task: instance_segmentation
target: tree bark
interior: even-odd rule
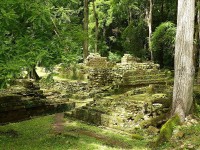
[[[148,0],[149,4],[149,10],[145,13],[147,13],[147,23],[149,31],[148,41],[148,45],[151,57],[151,61],[153,61],[153,53],[151,47],[151,43],[152,29],[152,17],[153,5],[153,1],[152,0]]]
[[[194,36],[194,31],[195,9],[195,0],[178,0],[178,5],[177,26],[176,40],[175,47],[175,74],[174,83],[173,96],[172,111],[172,115],[173,115],[177,114],[180,118],[182,122],[183,122],[185,118],[189,113],[190,112],[193,101],[193,91],[194,73],[195,69],[194,68],[193,56],[194,52],[193,50],[194,48],[193,44]]]
[[[198,25],[197,29],[198,27],[198,33],[199,31],[198,36],[198,40],[197,40],[199,43],[200,39],[200,11],[198,8],[197,13],[197,27]],[[198,50],[197,48],[198,54],[198,70],[199,72],[200,62],[200,48],[199,50],[200,46],[199,44],[198,46]],[[199,7],[198,5],[200,5],[200,0],[197,1],[197,5]]]
[[[83,47],[83,58],[86,59],[88,55],[88,44],[89,46],[88,37],[88,31],[89,17],[89,11],[88,4],[88,0],[84,0],[84,26],[83,24],[85,35],[86,33],[86,36],[84,40]]]
[[[37,73],[36,71],[36,67],[35,69],[36,66],[34,66],[30,69],[32,70],[29,70],[28,74],[28,78],[31,79],[35,79],[36,81],[40,79],[40,78]]]
[[[93,10],[95,21],[95,48],[94,52],[97,53],[98,51],[98,29],[99,31],[98,26],[99,26],[97,13],[96,12],[95,0],[93,0]]]

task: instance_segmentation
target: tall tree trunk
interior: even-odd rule
[[[198,43],[200,40],[200,9],[198,9],[197,12],[197,19],[198,33],[199,31],[198,36],[198,41],[197,39]],[[199,55],[198,58],[198,69],[200,66],[200,45],[197,46],[199,46],[197,50]],[[198,0],[197,3],[197,8],[199,8],[200,2],[200,0]],[[199,72],[199,69],[198,70]]]
[[[89,46],[88,37],[88,31],[89,17],[89,11],[88,4],[88,0],[84,0],[84,31],[86,35],[85,40],[84,38],[83,49],[83,57],[84,59],[87,58],[88,54],[88,44]]]
[[[190,112],[193,101],[193,91],[194,73],[195,69],[194,68],[193,56],[194,52],[193,53],[194,45],[193,47],[194,35],[194,31],[195,9],[195,0],[178,0],[178,6],[177,27],[176,39],[175,48],[175,74],[174,83],[173,96],[172,111],[172,115],[173,115],[177,114],[180,118],[182,122],[183,122],[185,118],[189,113]]]
[[[29,70],[28,74],[28,78],[31,79],[39,80],[40,78],[37,73],[36,70],[36,66],[35,65],[30,69],[32,70]]]
[[[98,51],[98,29],[99,31],[98,26],[99,26],[97,13],[96,12],[95,0],[93,0],[93,10],[95,21],[95,48],[94,52],[97,53]]]
[[[152,0],[148,0],[149,4],[149,9],[147,13],[147,22],[149,31],[148,44],[149,50],[151,55],[151,59],[153,62],[153,53],[151,47],[151,43],[152,29],[152,16],[153,4]]]

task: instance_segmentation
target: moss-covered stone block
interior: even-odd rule
[[[147,127],[152,126],[156,127],[160,125],[161,124],[166,121],[166,116],[168,115],[164,114],[161,114],[160,116],[153,118],[149,120],[144,121],[139,125],[144,128],[149,128]]]
[[[160,133],[156,142],[156,145],[160,145],[162,143],[170,140],[171,139],[174,128],[178,125],[180,125],[181,122],[179,117],[180,116],[176,115],[174,116],[167,121],[162,127],[160,130]]]

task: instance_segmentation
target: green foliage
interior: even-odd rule
[[[117,63],[115,62],[120,62],[121,60],[121,56],[119,54],[115,53],[113,53],[109,51],[109,53],[108,57],[109,61],[113,62]]]
[[[44,67],[49,68],[56,64],[67,61],[67,63],[73,61],[77,61],[77,55],[80,55],[81,51],[82,41],[83,37],[82,30],[82,26],[78,24],[80,20],[78,16],[79,12],[79,3],[69,0],[68,1],[50,0],[46,1],[38,0],[34,2],[29,0],[10,0],[8,1],[1,1],[0,4],[0,58],[0,69],[1,73],[0,78],[0,84],[5,85],[4,82],[14,77],[17,77],[21,69],[30,69],[37,64]],[[70,21],[73,20],[73,23]]]
[[[58,72],[57,76],[63,79],[72,80],[82,80],[80,81],[86,80],[85,71],[83,71],[83,70],[87,69],[82,66],[78,64],[73,64],[71,63],[70,65],[62,64],[60,69],[58,70],[59,74]]]
[[[177,3],[178,5],[177,1],[171,0],[164,1],[162,0],[156,0],[158,1],[154,1],[153,10],[153,30],[157,27],[163,22],[165,22],[169,21],[175,23],[177,22],[177,6],[178,8]]]
[[[108,47],[106,44],[104,32],[105,32],[106,28],[108,28],[113,21],[113,9],[112,0],[95,0],[95,8],[98,20],[98,31],[99,35],[98,40],[98,46],[99,52],[103,55],[107,54]],[[90,2],[89,7],[89,30],[90,46],[89,48],[90,52],[94,52],[95,36],[95,26],[96,22],[94,17],[93,6],[92,2]]]
[[[145,53],[144,45],[147,33],[147,28],[144,21],[141,21],[137,23],[133,22],[123,31],[122,36],[123,41],[122,42],[123,47],[126,52],[126,53],[130,53],[134,55],[135,56],[140,58],[145,57]]]
[[[168,68],[173,68],[173,60],[174,56],[175,40],[176,28],[174,24],[171,22],[163,22],[165,23],[161,23],[156,29],[152,36],[151,49],[152,47],[155,62],[160,64],[161,68],[165,67]]]
[[[0,85],[2,86],[6,85],[11,78],[17,78],[21,70],[31,70],[36,64],[51,69],[55,64],[62,63],[67,63],[76,62],[82,59],[82,46],[86,33],[82,32],[83,10],[83,1],[69,0],[38,0],[34,1],[28,0],[5,0],[0,2]],[[98,38],[98,49],[102,56],[108,56],[110,51],[123,55],[123,53],[129,53],[141,58],[147,59],[149,54],[147,51],[147,38],[148,34],[146,22],[146,11],[148,8],[148,3],[144,0],[95,0],[96,12],[97,13],[99,33]],[[171,23],[167,23],[159,30],[157,29],[153,36],[152,48],[154,49],[154,55],[155,61],[161,64],[161,67],[167,67],[169,68],[173,66],[173,55],[174,43],[173,36],[175,32],[175,27]],[[153,14],[153,29],[163,21],[168,20],[175,22],[176,18],[176,13],[177,3],[172,0],[167,1],[154,1]],[[92,1],[89,1],[89,48],[90,52],[94,52],[95,34],[95,21],[93,10]]]
[[[139,1],[137,0],[113,0],[113,3],[112,1],[114,11],[115,21],[120,20],[128,19],[126,18],[129,16],[128,20],[126,21],[130,21],[134,19],[133,18],[140,15],[141,13],[140,4],[139,6]],[[130,18],[130,13],[132,13],[132,18]]]
[[[107,26],[108,26],[112,23],[113,15],[112,17],[113,12],[113,10],[112,12],[113,6],[111,4],[112,0],[111,1],[109,0],[95,0],[96,11],[98,18],[99,28],[102,29]],[[95,20],[93,10],[93,8],[92,1],[89,6],[90,13],[89,16],[89,21],[90,19],[89,25],[89,29],[92,30],[95,28]]]

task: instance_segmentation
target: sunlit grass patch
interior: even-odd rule
[[[44,117],[41,117],[30,120],[17,123],[14,123],[3,126],[0,126],[0,149],[11,150],[63,150],[67,149],[74,150],[109,150],[132,149],[145,149],[146,142],[143,140],[133,140],[130,135],[122,134],[118,132],[103,128],[101,128],[83,123],[83,122],[73,120],[65,119],[64,128],[62,134],[55,134],[53,131],[54,116],[48,116]]]

